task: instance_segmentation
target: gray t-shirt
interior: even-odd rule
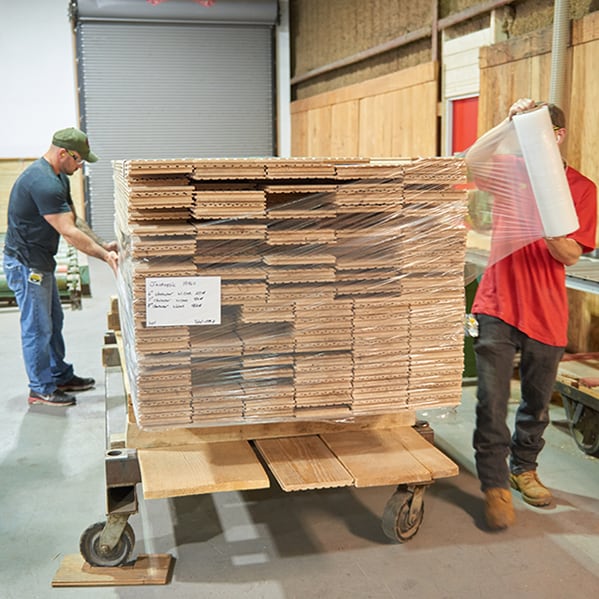
[[[33,163],[18,177],[11,190],[8,208],[8,225],[5,240],[4,252],[13,257],[26,266],[45,272],[53,272],[56,266],[54,257],[58,249],[60,234],[45,220],[44,215],[70,212],[72,204],[69,180],[65,173],[56,174],[50,165],[43,157]]]

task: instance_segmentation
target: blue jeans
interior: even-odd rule
[[[564,352],[564,348],[547,345],[530,338],[517,329],[496,318],[484,315],[477,315],[480,336],[474,339],[478,381],[476,419],[476,426],[473,438],[477,471],[482,491],[495,487],[509,488],[509,470],[516,474],[537,469],[537,458],[544,445],[543,434],[549,422],[549,407],[559,364]],[[511,436],[506,421],[515,354],[519,350],[521,354],[520,364],[521,400],[516,413],[514,432]],[[509,455],[509,468],[506,462]]]
[[[31,276],[32,270],[10,256],[4,254],[4,270],[8,285],[13,292],[20,310],[21,339],[23,356],[30,389],[42,394],[49,394],[55,391],[58,384],[65,383],[73,377],[73,366],[65,362],[65,347],[62,331],[64,317],[54,273],[35,271],[39,276]]]

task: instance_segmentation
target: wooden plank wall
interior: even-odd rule
[[[599,351],[599,295],[573,289],[568,289],[569,318],[568,339],[567,351],[574,353],[589,352],[595,352]]]
[[[438,68],[437,63],[429,62],[394,73],[293,102],[291,106],[292,156],[333,157],[413,157],[422,156],[429,157],[437,155],[437,80]]]
[[[597,66],[599,59],[599,12],[595,12],[575,22],[572,33],[573,50],[572,55],[572,73],[570,86],[571,96],[569,115],[569,128],[571,132],[568,148],[568,160],[599,185],[599,153],[597,149],[597,134],[599,130],[599,112],[594,104],[599,95],[599,79],[597,75]]]
[[[478,130],[480,135],[499,123],[507,114],[509,108],[515,99],[522,97],[529,97],[537,99],[546,99],[549,93],[550,84],[552,29],[544,29],[525,37],[508,40],[489,46],[480,47],[480,90]],[[568,72],[570,67],[568,62]]]
[[[536,99],[547,99],[550,87],[552,30],[548,28],[523,37],[480,48],[480,66],[481,70],[479,114],[479,134],[483,133],[502,120],[514,99],[521,97],[532,97]],[[594,105],[594,100],[599,94],[599,79],[596,75],[594,66],[599,59],[599,12],[594,12],[572,23],[571,44],[568,53],[566,68],[566,97],[562,107],[567,113],[569,134],[564,151],[569,163],[599,183],[599,153],[596,149],[596,133],[599,129],[599,113]]]

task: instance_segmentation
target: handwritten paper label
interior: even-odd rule
[[[147,326],[207,325],[216,325],[221,323],[221,278],[216,276],[199,276],[195,277],[155,277],[146,279],[146,312]]]

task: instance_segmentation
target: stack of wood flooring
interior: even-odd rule
[[[259,159],[133,160],[114,162],[116,223],[121,251],[120,313],[135,415],[140,428],[230,424],[308,419],[346,419],[359,415],[388,413],[425,406],[455,405],[460,402],[463,359],[464,268],[466,195],[458,188],[465,180],[464,162],[453,158],[401,160]],[[148,277],[206,277],[221,277],[221,322],[214,325],[147,326],[145,282]]]

